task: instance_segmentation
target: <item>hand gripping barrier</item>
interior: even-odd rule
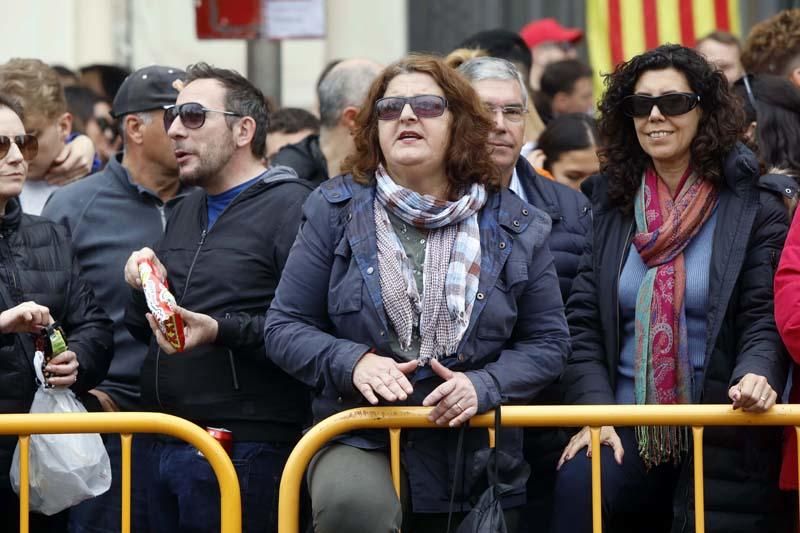
[[[691,426],[694,440],[695,533],[704,533],[704,493],[702,441],[704,426],[795,426],[800,441],[800,405],[777,405],[765,413],[754,414],[732,409],[730,405],[648,405],[640,406],[618,405],[590,406],[507,406],[502,409],[502,425],[512,427],[590,426],[593,450],[600,449],[600,426],[634,426],[645,425],[668,426]],[[370,407],[344,411],[322,421],[309,430],[294,449],[287,462],[280,484],[279,517],[279,533],[298,533],[300,488],[303,474],[315,453],[331,439],[341,434],[360,429],[388,429],[390,433],[390,460],[395,490],[399,493],[400,479],[400,428],[418,428],[447,429],[429,422],[426,417],[432,408],[420,407]],[[602,533],[600,472],[601,474],[600,454],[592,454],[592,504],[594,533]],[[471,427],[494,428],[494,414],[490,412],[471,418]],[[494,439],[490,428],[490,445]]]
[[[29,454],[30,434],[100,433],[120,433],[122,445],[122,506],[121,529],[122,533],[130,533],[131,493],[131,455],[132,433],[154,433],[172,436],[196,447],[208,460],[218,480],[221,498],[221,533],[241,533],[241,499],[237,475],[230,458],[220,444],[202,428],[186,420],[174,416],[157,413],[71,413],[67,414],[10,414],[0,415],[0,435],[19,435],[20,454],[20,529],[22,533],[28,533],[29,471]]]

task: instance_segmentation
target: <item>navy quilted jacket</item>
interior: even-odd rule
[[[573,280],[577,272],[580,257],[583,251],[586,240],[591,230],[591,207],[589,199],[581,193],[559,183],[547,179],[537,174],[525,158],[520,157],[516,165],[516,169],[529,203],[544,212],[551,218],[552,227],[548,242],[555,264],[563,300],[567,301]]]

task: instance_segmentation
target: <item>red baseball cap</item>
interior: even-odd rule
[[[583,36],[583,31],[576,28],[564,28],[553,17],[533,21],[522,28],[519,33],[530,49],[545,42],[566,42],[575,43],[581,40]]]

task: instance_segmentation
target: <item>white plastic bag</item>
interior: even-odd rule
[[[107,491],[111,483],[111,471],[108,455],[99,434],[34,434],[30,438],[29,482],[30,510],[47,515],[52,515],[89,498],[97,496]],[[36,390],[30,413],[70,413],[87,411],[69,388],[45,388],[41,386]],[[10,478],[14,492],[19,493],[20,477],[19,466],[19,444],[13,455]],[[43,355],[38,351],[34,358],[34,366],[40,383],[45,382],[41,372]]]

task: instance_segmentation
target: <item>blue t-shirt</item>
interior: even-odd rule
[[[207,195],[207,208],[208,222],[207,229],[210,230],[220,215],[229,204],[242,192],[261,179],[262,174],[252,179],[222,193],[215,195]]]

